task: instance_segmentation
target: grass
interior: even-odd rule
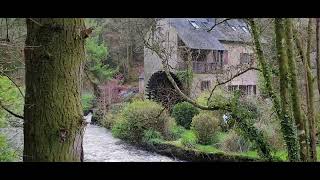
[[[245,152],[226,152],[219,149],[215,146],[220,142],[221,142],[227,137],[227,133],[221,132],[217,133],[215,139],[215,140],[212,145],[205,145],[197,144],[197,143],[193,146],[186,146],[182,143],[182,139],[184,141],[193,141],[194,137],[194,133],[190,130],[185,130],[185,131],[180,139],[173,141],[164,141],[163,143],[174,145],[177,147],[185,149],[189,149],[205,153],[223,153],[227,155],[238,155],[246,157],[255,158],[259,158],[258,152],[254,150]],[[287,161],[287,154],[285,150],[281,150],[274,152],[274,156],[278,158],[283,161]],[[318,159],[320,159],[320,146],[318,146]]]

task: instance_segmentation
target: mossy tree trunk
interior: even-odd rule
[[[24,113],[24,161],[83,161],[83,115],[80,98],[81,79],[83,68],[82,64],[85,59],[84,40],[81,36],[81,32],[85,27],[83,18],[35,18],[33,19],[27,19],[27,35],[25,53],[26,75],[26,89]]]
[[[300,149],[300,157],[302,161],[308,161],[307,146],[305,127],[305,122],[303,121],[302,114],[300,106],[300,101],[298,84],[297,77],[296,63],[293,45],[293,39],[292,24],[291,19],[287,18],[286,20],[285,18],[285,29],[286,35],[287,49],[288,63],[290,76],[289,80],[291,87],[291,97],[293,114],[298,131],[298,133],[297,131]]]
[[[316,131],[316,127],[314,109],[314,93],[312,72],[311,67],[312,69],[311,62],[311,56],[310,58],[311,52],[311,46],[312,26],[312,18],[309,18],[308,27],[307,45],[306,58],[307,81],[308,87],[308,115],[310,143],[310,148],[311,146],[310,153],[310,157],[312,161],[317,161],[316,144],[317,140]]]
[[[281,116],[282,121],[281,121],[284,134],[284,139],[286,140],[288,152],[289,160],[292,161],[299,161],[299,153],[295,130],[294,129],[292,120],[290,116],[290,110],[289,105],[290,105],[288,89],[289,85],[288,76],[288,58],[286,53],[285,44],[285,39],[284,18],[275,18],[275,26],[276,44],[277,54],[279,66],[280,82],[280,89],[281,109],[281,113],[280,118]]]
[[[281,108],[279,97],[277,96],[273,86],[271,77],[272,78],[270,69],[269,65],[266,60],[263,52],[262,49],[260,41],[260,36],[258,30],[258,28],[253,18],[249,19],[249,24],[250,24],[256,52],[257,56],[257,59],[261,68],[263,77],[264,77],[266,89],[269,97],[270,97],[273,103],[273,106],[276,112],[277,116],[277,117],[280,121],[281,128],[284,138],[285,141],[287,145],[288,155],[290,161],[297,161],[299,160],[299,156],[296,138],[295,139],[293,125],[288,119],[289,118],[283,118]],[[282,47],[282,44],[280,40],[281,45]]]
[[[191,95],[192,82],[193,78],[193,69],[192,65],[193,67],[192,60],[192,53],[190,52],[188,53],[187,64],[187,69],[186,84],[186,93],[187,95]]]
[[[317,74],[317,81],[319,96],[320,94],[320,41],[319,43],[320,37],[320,18],[316,18],[316,62],[317,66],[316,64]]]

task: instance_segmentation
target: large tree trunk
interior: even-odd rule
[[[312,72],[311,59],[310,54],[311,56],[311,46],[312,26],[312,18],[309,19],[308,28],[308,36],[307,43],[306,60],[306,64],[308,87],[308,114],[310,142],[311,149],[310,156],[310,157],[312,161],[316,161],[317,159],[316,146],[317,139],[316,132],[316,127],[314,109],[314,93]]]
[[[299,159],[298,156],[298,151],[295,136],[292,135],[294,131],[292,124],[292,123],[289,122],[287,118],[283,118],[282,115],[280,102],[279,98],[276,94],[276,93],[272,84],[272,77],[269,65],[266,60],[263,52],[262,49],[260,41],[260,36],[258,30],[258,28],[254,20],[255,19],[250,19],[249,22],[251,27],[254,43],[255,48],[257,56],[257,59],[262,70],[262,74],[264,78],[267,91],[268,95],[271,99],[273,103],[273,106],[276,112],[277,116],[277,117],[280,121],[281,128],[285,142],[286,142],[288,151],[288,156],[290,161],[296,161]]]
[[[288,79],[288,60],[285,48],[285,35],[284,22],[283,18],[276,18],[275,21],[276,46],[277,50],[277,55],[279,64],[280,82],[280,88],[281,110],[281,114],[280,116],[282,120],[282,126],[284,133],[284,139],[286,140],[288,152],[289,160],[292,161],[299,161],[299,154],[298,145],[296,139],[296,135],[293,127],[293,123],[291,117],[290,118],[289,106]]]
[[[305,122],[303,121],[302,114],[300,106],[300,101],[298,84],[297,77],[296,62],[294,56],[293,40],[292,23],[291,21],[288,17],[285,21],[285,27],[287,47],[288,62],[289,68],[290,77],[289,81],[291,86],[291,98],[292,104],[293,114],[298,131],[298,136],[300,148],[300,157],[302,161],[308,161],[307,146],[305,127]]]
[[[318,90],[320,96],[320,44],[319,40],[320,36],[320,18],[316,18],[316,59],[317,67],[316,65],[317,69],[317,78]]]
[[[85,27],[83,18],[36,18],[38,19],[27,20],[27,35],[25,52],[26,74],[26,89],[24,113],[24,161],[83,161],[83,134],[84,130],[83,121],[83,115],[80,98],[81,79],[83,68],[82,64],[85,59],[84,40],[80,33]]]

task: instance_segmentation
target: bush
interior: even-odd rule
[[[226,132],[218,131],[213,135],[212,139],[211,144],[217,147],[219,147],[219,145],[222,144],[220,143],[224,141],[228,134]]]
[[[251,146],[250,142],[245,139],[237,134],[234,130],[231,130],[227,135],[223,141],[221,142],[220,149],[224,150],[222,151],[233,152],[245,152],[249,150]]]
[[[228,105],[231,100],[234,96],[233,94],[229,92],[225,92],[225,90],[220,88],[216,88],[209,101],[208,103],[208,98],[210,97],[210,93],[206,92],[202,93],[197,99],[197,102],[202,105],[207,105],[207,102],[210,107],[214,106],[218,106],[222,107]]]
[[[176,124],[174,124],[174,125],[170,127],[167,137],[168,140],[175,140],[180,139],[182,135],[186,130],[185,128]]]
[[[101,123],[102,126],[108,129],[111,129],[113,125],[114,125],[117,120],[119,120],[121,112],[125,106],[127,104],[125,103],[118,103],[120,104],[115,104],[111,106],[109,111],[103,119],[103,121]]]
[[[181,139],[181,144],[186,147],[189,148],[194,148],[196,145],[198,141],[196,135],[191,131],[187,131],[183,133]]]
[[[219,127],[219,120],[210,112],[206,111],[202,111],[197,115],[193,117],[191,125],[191,128],[195,133],[198,139],[200,144],[210,144],[214,135],[217,131]]]
[[[192,123],[192,118],[199,113],[199,110],[191,104],[187,102],[177,103],[173,108],[172,115],[175,119],[178,124],[186,128],[187,129],[191,128],[190,127],[191,121]]]
[[[15,85],[11,82],[9,78],[0,75],[0,101],[2,105],[9,109],[18,114],[23,114],[23,109],[24,99]],[[0,107],[0,128],[9,124],[15,126],[19,126],[23,124],[23,120],[14,117],[8,113]]]
[[[93,106],[94,95],[91,93],[84,93],[81,97],[81,104],[82,102],[83,111],[89,111]]]
[[[163,138],[163,137],[160,132],[159,132],[152,130],[147,130],[145,131],[144,132],[144,136],[143,134],[142,142],[146,143],[151,144],[161,141]]]
[[[261,124],[263,123],[256,123],[255,126],[261,131],[262,131],[266,138],[268,143],[270,144],[272,148],[276,150],[280,150],[285,148],[285,145],[283,137],[281,132],[280,125],[276,125],[275,123]]]
[[[128,122],[124,119],[120,117],[119,117],[120,119],[116,121],[116,122],[112,127],[111,131],[113,136],[120,139],[128,139],[130,135],[129,132],[130,130],[128,126]]]
[[[0,162],[11,162],[17,159],[17,154],[10,148],[9,147],[6,141],[6,138],[4,136],[0,135]]]
[[[166,134],[167,130],[168,121],[171,120],[169,116],[162,106],[152,101],[147,100],[143,101],[135,101],[127,105],[123,110],[120,115],[122,119],[120,121],[116,121],[113,128],[115,132],[119,131],[126,136],[121,136],[125,139],[134,142],[141,142],[145,130],[152,130],[157,131],[164,135]],[[128,131],[124,132],[121,131]],[[117,124],[120,123],[120,125]]]

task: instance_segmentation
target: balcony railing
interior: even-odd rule
[[[221,73],[222,69],[223,71],[223,67],[222,63],[212,62],[213,63],[203,62],[202,62],[197,61],[193,62],[193,72],[196,73]]]

